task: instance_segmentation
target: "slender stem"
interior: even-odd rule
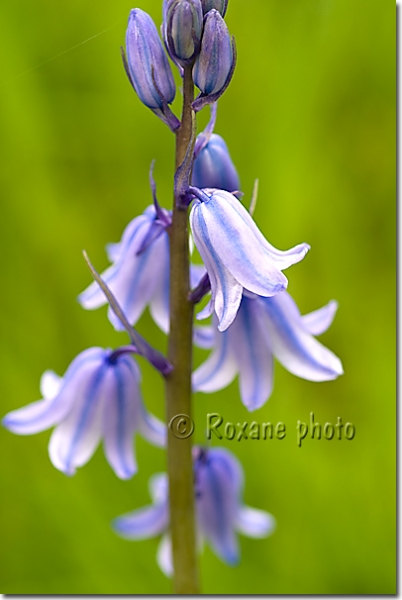
[[[191,418],[191,395],[193,304],[188,300],[189,283],[188,211],[178,207],[175,199],[170,236],[170,329],[168,349],[168,359],[174,368],[171,374],[166,378],[167,418],[168,423],[178,415],[186,415]],[[168,436],[168,464],[171,532],[174,572],[174,593],[179,594],[199,594],[195,528],[193,474],[191,438],[181,439],[176,438],[169,427]],[[194,98],[194,87],[191,67],[187,67],[184,72],[183,85],[183,108],[181,126],[177,133],[176,150],[176,169],[184,159],[191,138],[192,126],[192,111],[191,104]]]

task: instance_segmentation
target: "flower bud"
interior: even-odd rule
[[[201,0],[203,12],[205,16],[210,10],[215,9],[219,11],[222,16],[223,17],[224,17],[227,9],[228,4],[228,0]]]
[[[165,0],[164,13],[164,24],[163,28],[166,45],[173,60],[183,66],[192,62],[200,50],[203,25],[203,16],[201,0]]]
[[[216,134],[212,134],[208,140],[204,132],[198,136],[197,143],[200,143],[201,149],[194,162],[192,177],[192,185],[201,188],[215,188],[233,192],[240,189],[240,184],[238,175],[235,167],[232,161],[226,144],[222,137]]]
[[[235,61],[235,49],[234,40],[231,40],[228,29],[221,15],[216,9],[212,9],[206,15],[204,21],[204,30],[202,39],[201,50],[196,60],[193,71],[193,77],[195,85],[201,90],[201,94],[192,105],[195,111],[200,110],[205,105],[215,101],[221,96],[229,84],[234,71]]]
[[[126,37],[127,60],[123,57],[126,71],[130,81],[141,101],[174,129],[176,117],[172,114],[167,105],[171,103],[175,96],[175,84],[169,63],[155,25],[149,15],[140,9],[133,9],[130,13]]]

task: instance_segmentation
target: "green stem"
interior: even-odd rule
[[[188,299],[189,283],[188,211],[177,208],[177,198],[175,198],[170,236],[170,329],[168,349],[168,360],[174,367],[173,372],[166,378],[167,417],[168,424],[176,415],[188,415],[191,419],[191,397],[193,305]],[[194,508],[194,491],[191,438],[181,439],[176,438],[169,427],[168,434],[168,450],[167,454],[169,483],[170,519],[174,572],[174,593],[179,594],[199,594]],[[187,67],[184,72],[183,85],[183,106],[181,126],[177,133],[176,148],[176,168],[182,163],[191,139],[192,125],[192,111],[191,104],[194,98],[194,87],[191,67]]]

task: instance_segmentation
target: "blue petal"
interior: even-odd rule
[[[101,276],[117,300],[130,323],[134,325],[142,314],[147,304],[150,303],[153,317],[162,330],[168,331],[169,309],[168,301],[169,287],[169,244],[166,232],[162,233],[147,249],[138,254],[144,241],[147,237],[155,217],[155,209],[151,205],[143,214],[132,221],[125,230],[117,249],[113,247],[112,254],[117,260]],[[79,296],[79,300],[83,307],[89,309],[97,308],[106,303],[106,298],[95,281]],[[109,306],[108,315],[110,320],[117,330],[124,328]]]
[[[271,349],[267,344],[263,331],[263,324],[259,318],[261,309],[260,305],[253,300],[243,297],[242,303],[234,322],[227,332],[230,340],[230,347],[234,348],[239,371],[241,398],[244,405],[251,411],[258,409],[267,401],[271,394],[273,383],[273,359]]]
[[[42,375],[40,382],[40,390],[44,399],[52,399],[57,396],[61,389],[63,382],[63,378],[59,376],[52,370],[46,370]]]
[[[166,447],[167,439],[167,429],[165,424],[154,416],[146,411],[145,407],[141,406],[141,410],[139,428],[139,433],[149,442],[159,447]]]
[[[163,234],[159,249],[162,249],[159,255],[159,260],[162,264],[160,265],[159,274],[156,283],[153,295],[150,301],[150,312],[154,321],[163,332],[167,334],[169,332],[170,308],[169,302],[170,284],[170,276],[169,241],[168,235]],[[166,248],[161,248],[164,242]]]
[[[211,242],[202,211],[203,204],[195,204],[190,214],[190,221],[195,242],[204,262],[210,278],[212,295],[211,300],[211,307],[213,307],[219,319],[218,330],[223,331],[228,328],[234,319],[241,301],[242,291],[242,287],[226,267],[215,245]],[[203,312],[205,316],[207,316],[205,308]]]
[[[267,341],[271,346],[274,354],[287,370],[300,377],[313,381],[322,381],[334,379],[343,373],[342,365],[338,357],[320,343],[310,334],[306,332],[300,317],[296,318],[293,309],[289,310],[289,302],[285,295],[279,294],[272,298],[261,298],[257,301],[264,307]]]
[[[20,409],[11,412],[6,415],[2,421],[2,425],[14,433],[22,435],[34,434],[47,429],[62,421],[71,409],[74,403],[76,395],[85,381],[87,371],[93,369],[102,359],[104,354],[104,350],[100,348],[92,348],[83,352],[76,357],[69,367],[63,379],[59,392],[56,396],[44,399],[30,404]],[[42,379],[41,384],[43,388],[42,392],[50,392],[49,386]]]
[[[109,267],[106,271],[101,274],[102,278],[110,288],[114,279],[118,277],[119,269],[123,257],[127,255],[134,259],[146,234],[144,227],[150,226],[151,222],[150,218],[146,214],[142,214],[131,221],[124,231],[120,242],[116,244],[108,245],[107,248],[109,259],[116,263],[116,264]],[[107,299],[99,286],[97,282],[93,282],[78,296],[78,300],[85,309],[90,310],[97,308],[107,303]],[[113,294],[117,293],[114,287]]]
[[[172,577],[174,572],[173,567],[172,552],[171,537],[167,534],[162,537],[162,538],[160,543],[158,547],[157,556],[157,561],[158,565],[163,573],[168,577]]]
[[[233,198],[229,193],[221,191],[213,193],[209,202],[205,202],[193,208],[202,214],[205,231],[204,237],[207,238],[224,265],[238,283],[246,289],[263,296],[271,296],[283,290],[287,284],[287,279],[281,272],[270,255],[254,234],[252,230],[238,211],[233,209],[231,203],[227,201],[227,197]],[[243,212],[247,214],[246,210],[242,207]],[[240,206],[240,202],[236,200]]]
[[[274,531],[275,527],[275,520],[272,515],[271,515],[265,511],[259,510],[244,505],[239,508],[236,523],[237,531],[249,537],[258,538],[266,537]]]
[[[231,206],[263,247],[270,257],[274,262],[277,269],[282,270],[287,268],[294,264],[299,262],[303,259],[310,248],[309,244],[303,243],[296,246],[288,250],[284,251],[279,250],[269,243],[258,228],[250,214],[238,200],[236,197],[231,194],[222,194],[222,192],[215,193],[215,195],[223,197],[225,201]]]
[[[105,403],[103,420],[104,449],[106,458],[118,477],[122,479],[127,479],[133,476],[137,470],[133,444],[135,431],[139,428],[141,405],[141,400],[139,388],[139,381],[140,377],[138,368],[134,360],[129,355],[123,355],[115,364],[108,366],[113,376],[111,386]]]
[[[231,159],[227,146],[222,137],[216,134],[212,134],[194,161],[194,165],[192,175],[192,185],[201,188],[216,188],[225,190],[232,192],[240,189],[240,183],[236,169]]]
[[[69,412],[52,434],[49,444],[49,455],[54,466],[68,475],[74,475],[76,468],[86,463],[93,454],[101,438],[102,433],[103,415],[105,403],[110,394],[114,394],[114,382],[112,378],[113,374],[107,369],[107,365],[104,360],[99,364],[91,364],[81,375],[78,386],[69,388],[69,393],[73,394],[73,402]]]
[[[167,529],[169,521],[168,506],[167,502],[162,504],[153,505],[142,508],[117,518],[112,522],[112,526],[115,532],[122,537],[132,540],[141,540],[156,536],[162,533]]]
[[[196,346],[200,348],[206,349],[210,349],[214,346],[215,335],[214,328],[210,326],[195,326],[193,332],[193,341]]]
[[[196,505],[197,511],[197,517],[201,533],[210,544],[217,555],[228,564],[233,565],[237,564],[239,560],[239,553],[237,539],[235,533],[235,525],[238,513],[241,479],[237,475],[238,464],[233,469],[233,462],[237,463],[229,452],[213,449],[206,451],[206,458],[197,463],[196,470],[197,501]]]
[[[233,347],[230,342],[230,336],[228,331],[221,333],[215,329],[215,346],[213,351],[205,362],[194,371],[192,378],[192,383],[194,391],[200,391],[210,393],[222,389],[230,384],[236,375],[238,370],[237,362],[235,356]]]
[[[333,321],[339,304],[335,301],[330,301],[327,305],[319,309],[301,317],[301,321],[306,331],[313,335],[319,335],[325,332],[329,328]]]

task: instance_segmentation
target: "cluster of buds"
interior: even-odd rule
[[[197,111],[217,100],[228,87],[235,68],[236,56],[234,39],[230,37],[229,31],[223,18],[227,9],[228,0],[164,0],[162,31],[164,45],[150,16],[145,12],[137,8],[132,10],[129,17],[126,39],[127,56],[122,50],[124,64],[128,77],[140,100],[168,125],[174,132],[181,124],[169,107],[175,96],[175,84],[167,53],[182,73],[185,67],[192,68],[194,82],[201,92],[193,104],[193,109]]]

